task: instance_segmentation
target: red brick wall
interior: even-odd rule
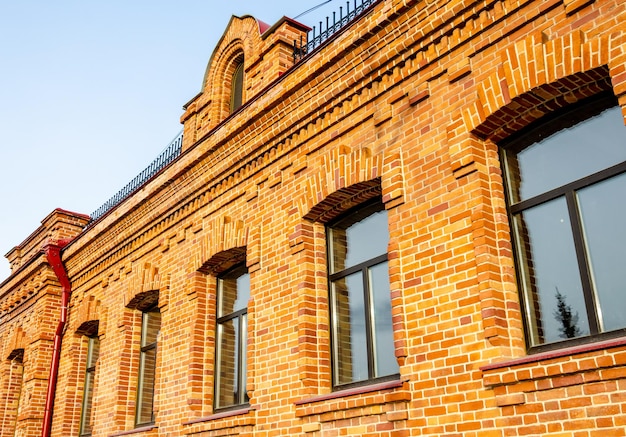
[[[145,187],[79,236],[63,255],[73,286],[69,325],[64,340],[53,428],[54,436],[77,435],[85,345],[76,331],[83,323],[98,320],[101,353],[96,372],[94,436],[126,435],[134,429],[141,312],[127,307],[138,296],[157,291],[162,323],[158,346],[154,426],[135,431],[132,435],[193,436],[251,435],[504,436],[531,435],[565,436],[624,435],[625,340],[568,348],[553,353],[528,355],[526,351],[497,142],[551,111],[609,88],[626,108],[626,5],[619,0],[573,1],[463,1],[431,2],[384,0],[325,47],[289,70],[284,47],[267,35],[259,36],[254,19],[232,20],[210,63],[207,78],[219,76],[231,40],[245,35],[246,83],[243,108],[230,116],[212,107],[225,91],[210,80],[184,113],[185,153]],[[380,194],[388,214],[390,239],[388,250],[395,351],[401,379],[344,391],[332,391],[328,291],[324,223],[366,199]],[[216,274],[244,256],[251,280],[251,298],[248,304],[248,390],[251,408],[228,412],[213,412]],[[270,32],[296,34],[300,28],[286,21]],[[10,299],[14,282],[3,284],[0,306]],[[284,64],[281,77],[254,72],[270,71]],[[8,319],[0,328],[11,330],[18,323]],[[0,376],[5,386],[7,363],[3,361]]]

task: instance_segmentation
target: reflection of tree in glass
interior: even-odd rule
[[[579,336],[582,334],[577,325],[578,321],[578,312],[572,313],[572,307],[566,303],[566,297],[559,292],[558,287],[555,287],[556,291],[557,309],[553,311],[554,318],[561,324],[560,331],[561,331],[560,338],[574,338]]]

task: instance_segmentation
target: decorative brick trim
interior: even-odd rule
[[[133,430],[124,431],[112,434],[109,434],[109,437],[119,437],[129,435],[133,435],[142,433],[146,433],[146,435],[150,435],[155,434],[151,432],[159,429],[156,425],[148,425],[150,426],[145,426],[133,429]]]
[[[215,351],[215,324],[209,323],[217,312],[215,297],[216,280],[208,275],[198,271],[190,274],[190,285],[187,296],[192,313],[190,317],[189,339],[187,349],[188,363],[185,370],[188,382],[187,387],[186,402],[189,409],[189,417],[205,414],[207,406],[213,404],[213,390],[206,390],[213,379],[213,363],[206,356],[206,351]]]
[[[260,228],[251,228],[240,219],[233,219],[228,216],[223,216],[212,219],[206,223],[206,231],[201,242],[201,249],[189,268],[193,271],[199,270],[214,275],[245,259],[249,272],[255,271],[259,267],[260,259]]]
[[[626,346],[626,337],[596,342],[583,345],[578,345],[530,355],[523,357],[485,365],[479,368],[484,372],[494,370],[503,370],[507,368],[529,364],[535,364],[543,361],[561,358],[572,357],[579,354],[583,354],[617,348]]]
[[[578,30],[549,41],[544,33],[534,34],[512,45],[502,53],[502,66],[477,86],[477,99],[466,106],[462,114],[465,129],[482,138],[489,138],[496,142],[523,128],[533,121],[554,110],[603,91],[613,89],[618,98],[626,92],[626,76],[621,74],[626,58],[623,50],[624,38],[621,32],[610,39],[606,37],[595,37],[586,41],[583,33]],[[613,86],[609,81],[611,77]]]
[[[349,389],[335,391],[331,393],[315,396],[293,402],[297,406],[326,401],[345,398],[384,390],[389,390],[403,387],[404,382],[400,380],[394,380],[385,382],[362,386]]]
[[[186,427],[186,435],[192,434],[193,435],[200,433],[211,431],[216,432],[228,430],[228,434],[218,434],[221,435],[249,435],[251,429],[256,423],[256,411],[251,407],[244,408],[221,412],[216,413],[208,416],[184,422],[181,424]]]
[[[300,216],[313,221],[327,222],[348,209],[372,197],[383,195],[383,202],[391,207],[401,204],[404,193],[404,181],[402,159],[399,154],[385,156],[381,155],[373,155],[368,148],[361,148],[352,151],[344,147],[339,147],[322,156],[319,164],[312,167],[316,169],[307,179],[307,183],[303,195],[299,197],[297,205],[300,212]]]
[[[470,133],[465,132],[462,117],[458,116],[455,121],[448,126],[447,135],[450,164],[453,174],[469,197],[454,218],[455,226],[471,233],[471,240],[474,250],[474,257],[470,260],[468,268],[475,272],[463,284],[470,289],[470,295],[478,297],[484,337],[493,345],[516,349],[517,353],[522,353],[525,349],[522,341],[523,333],[511,320],[520,320],[521,316],[512,265],[505,264],[512,259],[511,243],[504,194],[504,190],[499,161],[498,148],[493,142],[481,140]],[[505,355],[513,353],[509,348]]]
[[[493,391],[496,405],[500,410],[502,427],[516,430],[516,435],[548,435],[551,429],[569,432],[585,429],[598,429],[598,435],[624,435],[624,419],[620,406],[626,402],[626,337],[596,343],[557,350],[482,366],[484,387]],[[529,416],[538,420],[528,420]]]
[[[565,8],[565,10],[568,15],[571,15],[577,12],[581,9],[595,2],[595,0],[565,0],[563,1]]]
[[[393,422],[402,422],[408,418],[408,409],[411,398],[408,389],[408,383],[400,381],[391,381],[384,383],[376,384],[353,389],[340,391],[329,394],[301,400],[295,402],[296,408],[296,416],[303,420],[303,426],[312,431],[320,428],[326,423],[341,421],[347,417],[369,416],[369,420],[379,422],[384,429],[394,429]],[[375,416],[381,417],[375,420]]]
[[[90,334],[95,329],[96,333],[100,330],[99,334],[103,334],[107,323],[100,323],[98,322],[104,318],[105,309],[101,307],[101,302],[95,296],[91,295],[79,303],[76,318],[73,322],[75,327],[77,325],[76,334]],[[91,327],[95,322],[95,328]]]
[[[131,308],[144,308],[159,299],[159,307],[167,304],[160,295],[160,291],[166,288],[166,283],[162,283],[158,268],[150,263],[143,264],[134,266],[132,272],[129,277],[129,281],[128,285],[124,290],[124,306]],[[146,301],[145,299],[152,300],[151,302]]]
[[[238,416],[245,415],[255,410],[250,407],[245,407],[216,413],[209,416],[199,418],[183,422],[182,425],[191,425],[199,423],[208,422]]]

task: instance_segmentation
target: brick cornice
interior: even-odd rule
[[[409,76],[424,82],[441,76],[443,70],[433,69],[433,63],[470,41],[475,33],[485,31],[482,27],[507,26],[503,19],[514,11],[533,3],[519,0],[510,11],[493,7],[501,2],[475,2],[451,15],[441,11],[430,15],[425,4],[415,15],[415,22],[393,22],[406,9],[397,2],[393,7],[397,9],[384,22],[373,24],[364,19],[350,34],[351,42],[343,41],[337,46],[349,48],[339,50],[324,63],[312,58],[292,70],[250,103],[245,114],[239,113],[199,142],[138,194],[129,199],[97,227],[85,233],[69,252],[69,271],[88,272],[81,282],[152,239],[158,233],[167,230],[210,202],[227,203],[241,196],[255,197],[256,186],[239,187],[240,181],[250,180],[272,162],[276,162],[298,146],[304,154],[315,152],[308,145],[313,137],[333,139],[335,128],[343,123],[355,125],[373,116],[368,107],[388,107],[389,103],[380,105],[395,88]],[[393,58],[382,57],[377,62],[372,60],[393,32],[384,32],[385,26],[397,26],[395,31],[406,31],[407,37]],[[345,75],[348,82],[343,92],[335,93],[329,84]],[[359,74],[347,74],[366,60],[376,67]],[[489,12],[491,19],[488,24],[481,24],[474,7]],[[162,210],[164,201],[173,206],[167,215],[156,213],[157,204]],[[133,236],[133,241],[115,241],[121,233]],[[414,92],[409,90],[407,96],[410,102],[423,89],[419,88]],[[282,119],[280,127],[270,121],[278,116]],[[104,239],[98,233],[116,229]],[[237,148],[223,147],[233,142],[243,146]],[[462,35],[453,41],[448,39],[457,34]],[[295,115],[294,107],[300,107],[299,115]],[[400,111],[391,107],[392,116]],[[376,123],[383,119],[377,116],[372,119]],[[290,89],[277,93],[287,85]],[[206,179],[215,182],[206,185]],[[81,256],[73,258],[80,250]]]

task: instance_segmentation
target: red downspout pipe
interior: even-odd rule
[[[60,283],[62,288],[60,318],[55,333],[54,340],[53,355],[50,368],[43,423],[41,437],[49,437],[51,432],[53,409],[56,390],[60,359],[62,338],[67,320],[71,286],[65,267],[61,259],[61,250],[70,243],[71,239],[63,239],[61,240],[51,240],[44,246],[43,250],[47,258],[48,263],[52,268]]]

